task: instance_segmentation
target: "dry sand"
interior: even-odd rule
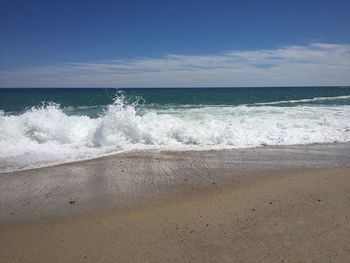
[[[350,262],[350,190],[349,145],[315,145],[304,147],[282,147],[234,151],[173,153],[151,152],[126,154],[49,168],[0,175],[0,262]]]

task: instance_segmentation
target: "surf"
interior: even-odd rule
[[[119,94],[115,98],[113,103],[105,107],[97,117],[93,117],[82,114],[74,114],[58,104],[48,103],[30,108],[17,114],[0,113],[0,172],[39,167],[55,164],[87,159],[118,152],[143,149],[178,150],[198,150],[258,147],[265,145],[286,145],[320,143],[350,142],[350,106],[346,105],[336,106],[310,106],[282,107],[274,105],[236,106],[199,106],[192,108],[181,108],[163,107],[158,112],[156,108],[149,109],[140,103],[140,99],[132,101],[127,100],[123,94]]]

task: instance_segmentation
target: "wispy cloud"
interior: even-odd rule
[[[88,63],[69,63],[52,66],[35,67],[13,70],[6,70],[0,71],[0,87],[22,86],[53,87],[133,87],[204,86],[277,86],[310,85],[350,85],[350,44],[337,44],[315,43],[307,45],[296,45],[273,49],[237,51],[231,51],[216,55],[192,55],[170,54],[161,58],[138,58],[117,60],[99,61]]]

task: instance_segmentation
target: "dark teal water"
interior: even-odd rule
[[[324,105],[350,105],[350,98],[345,96],[350,96],[350,87],[281,87],[277,88],[272,88],[160,88],[150,88],[144,89],[140,88],[124,89],[94,89],[90,88],[78,89],[77,88],[67,89],[48,88],[44,89],[25,88],[19,89],[0,89],[0,110],[7,112],[12,112],[23,111],[31,107],[50,102],[59,104],[63,107],[95,107],[99,109],[103,106],[113,103],[117,91],[122,91],[127,100],[132,101],[138,100],[145,107],[160,107],[190,105],[234,105],[251,104],[271,102],[281,102],[278,106],[296,106],[301,104]]]

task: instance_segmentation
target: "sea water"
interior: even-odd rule
[[[0,172],[18,170],[86,159],[119,152],[142,149],[185,150],[230,149],[236,148],[259,147],[267,145],[291,145],[321,143],[350,142],[350,87],[281,87],[279,88],[205,88],[101,89],[35,89],[31,88],[21,89],[0,89]]]

